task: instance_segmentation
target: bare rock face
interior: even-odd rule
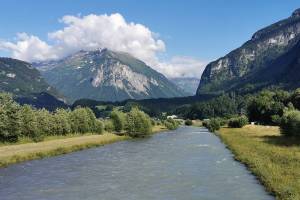
[[[260,76],[259,71],[269,66],[271,71],[272,69],[270,64],[293,48],[298,43],[300,36],[300,9],[295,10],[292,15],[292,16],[267,27],[255,33],[249,41],[248,41],[239,48],[234,50],[228,54],[221,58],[208,64],[201,78],[199,86],[197,90],[197,94],[210,93],[220,93],[228,91],[244,89],[246,86],[254,89],[269,84],[267,80],[259,82],[253,83],[253,76]]]
[[[173,97],[182,96],[186,94],[161,74],[157,72],[139,60],[126,53],[111,51],[107,49],[100,49],[102,50],[88,51],[80,51],[61,60],[33,64],[40,70],[47,81],[54,86],[72,101],[84,98],[105,101],[121,101],[127,99],[141,99],[150,98]]]

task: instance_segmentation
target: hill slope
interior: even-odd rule
[[[28,96],[32,94],[43,92],[55,93],[55,90],[46,83],[39,72],[39,71],[34,68],[28,63],[18,60],[10,58],[0,58],[0,91],[9,92],[14,94],[17,96]]]
[[[107,49],[91,51],[81,51],[63,59],[56,61],[37,63],[34,64],[41,72],[48,83],[56,88],[72,101],[79,99],[85,98],[104,101],[121,101],[127,99],[141,99],[167,97],[176,97],[185,95],[185,93],[171,82],[165,77],[148,66],[143,62],[126,53],[118,52],[114,52]]]
[[[294,55],[293,51],[296,51],[300,36],[300,9],[297,9],[290,17],[267,27],[255,33],[249,41],[248,41],[239,48],[231,52],[225,56],[215,61],[208,64],[202,75],[200,83],[196,94],[215,93],[220,93],[235,90],[235,91],[244,92],[254,91],[271,85],[279,86],[290,87],[293,81],[286,75],[284,84],[282,79],[283,73],[287,74],[289,69],[289,62]]]
[[[64,107],[66,106],[63,101],[57,99],[63,97],[58,94],[56,90],[50,86],[45,81],[38,70],[33,67],[29,63],[14,59],[10,58],[0,58],[0,92],[8,92],[13,94],[16,101],[22,104],[30,104],[36,107],[41,108],[46,108],[50,110],[53,110],[58,107]]]

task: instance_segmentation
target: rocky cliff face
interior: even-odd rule
[[[72,101],[79,99],[85,98],[104,101],[119,101],[127,99],[143,99],[150,98],[171,97],[182,96],[186,94],[161,74],[157,72],[139,60],[126,53],[118,52],[114,52],[107,49],[101,49],[103,50],[89,51],[81,51],[61,60],[33,64],[40,70],[47,81],[61,92]]]
[[[266,74],[276,69],[271,65],[278,59],[294,48],[298,42],[300,37],[300,9],[296,9],[290,17],[256,32],[249,41],[248,41],[239,48],[231,52],[225,56],[207,65],[201,78],[199,86],[197,90],[197,94],[212,93],[219,93],[234,90],[238,90],[242,92],[245,90],[260,88],[269,85],[271,81],[264,79],[260,79],[260,81],[253,81],[259,79],[253,78],[263,75],[260,74],[263,69]]]

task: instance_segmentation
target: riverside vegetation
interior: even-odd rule
[[[296,200],[300,199],[300,153],[300,89],[292,91],[274,90],[265,90],[253,95],[245,95],[242,102],[240,97],[227,95],[202,104],[210,105],[212,109],[216,108],[216,113],[223,109],[224,111],[223,115],[214,115],[208,120],[203,120],[203,125],[213,132],[217,131],[217,133],[228,147],[234,154],[236,159],[245,164],[258,178],[266,187],[268,191],[274,194],[278,200]],[[232,106],[227,108],[218,103],[220,99],[232,99],[232,102],[226,102]],[[247,125],[250,121],[261,125]],[[197,109],[204,109],[200,103]],[[205,113],[197,113],[193,111],[196,114],[202,115]],[[236,114],[233,110],[236,109]]]
[[[36,109],[28,105],[21,106],[15,102],[10,94],[4,93],[0,93],[0,166],[5,166],[9,164],[26,160],[65,153],[90,147],[97,146],[134,137],[145,137],[151,135],[152,131],[156,132],[166,129],[164,128],[174,129],[178,127],[179,123],[173,119],[163,120],[156,120],[152,119],[142,111],[135,107],[131,108],[128,112],[124,112],[115,108],[111,113],[109,119],[98,119],[90,108],[78,107],[72,110],[68,109],[58,109],[53,112],[50,112],[44,109]],[[30,142],[39,142],[34,144]]]

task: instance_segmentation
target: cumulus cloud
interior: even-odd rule
[[[120,51],[127,52],[142,60],[157,70],[170,77],[179,76],[200,76],[204,63],[195,59],[186,57],[175,57],[167,62],[160,62],[156,54],[165,51],[165,43],[158,38],[158,34],[154,33],[147,27],[141,24],[131,22],[127,22],[121,14],[116,13],[109,15],[99,15],[91,14],[83,17],[66,15],[59,21],[64,24],[64,28],[53,32],[48,33],[48,42],[43,41],[39,37],[25,33],[18,33],[15,41],[0,41],[0,50],[7,50],[11,53],[12,57],[30,62],[37,61],[41,61],[59,59],[71,54],[80,50],[94,50],[98,48],[107,48],[116,51]]]
[[[15,43],[6,41],[0,41],[0,49],[11,51],[12,57],[22,60],[29,61],[45,60],[46,58],[49,59],[55,59],[59,58],[59,56],[55,54],[55,51],[52,46],[49,45],[45,42],[39,39],[38,37],[24,33],[18,33],[17,36],[17,40]]]

